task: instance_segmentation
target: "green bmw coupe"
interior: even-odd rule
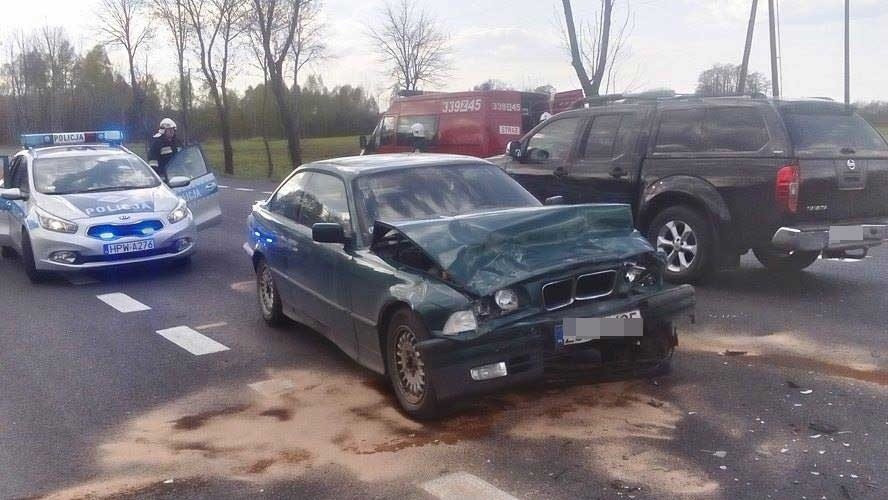
[[[556,198],[543,205],[495,165],[476,158],[445,155],[407,154],[343,158],[308,164],[294,171],[267,200],[256,204],[248,218],[248,241],[244,246],[256,269],[260,310],[266,322],[282,323],[287,317],[319,331],[360,364],[389,378],[402,408],[414,418],[434,418],[453,400],[540,378],[547,367],[597,364],[651,370],[667,367],[677,342],[675,323],[690,317],[695,300],[692,286],[666,287],[662,280],[664,260],[634,228],[628,205],[557,205]]]

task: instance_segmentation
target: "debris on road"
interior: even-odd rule
[[[718,355],[728,357],[741,356],[745,355],[749,352],[745,351],[742,351],[726,350],[718,353],[720,354]]]

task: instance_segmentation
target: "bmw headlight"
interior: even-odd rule
[[[39,209],[35,211],[40,225],[44,229],[55,232],[62,233],[72,234],[76,233],[78,229],[78,225],[72,222],[59,218]]]
[[[466,332],[475,330],[477,326],[476,318],[472,310],[468,310],[453,312],[446,322],[442,332],[445,335],[455,335]]]
[[[517,310],[519,306],[519,299],[518,295],[514,290],[508,289],[504,289],[497,291],[494,295],[494,301],[499,308],[504,312],[511,312]]]
[[[172,224],[177,223],[185,219],[188,215],[189,212],[186,201],[181,199],[180,198],[179,203],[175,209],[169,213],[168,217],[168,221]]]

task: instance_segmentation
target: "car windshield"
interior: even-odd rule
[[[356,195],[358,214],[365,239],[369,239],[371,228],[376,220],[400,221],[459,215],[487,210],[535,206],[541,205],[535,198],[500,169],[492,165],[472,165],[423,167],[386,172],[359,178],[356,182]]]
[[[161,183],[148,166],[138,158],[117,154],[53,158],[37,158],[34,162],[34,176],[36,188],[41,193],[58,195],[67,194],[114,191],[156,187]]]
[[[834,107],[822,108],[793,106],[783,109],[783,115],[795,149],[800,152],[817,151],[827,151],[839,153],[846,149],[850,149],[856,152],[867,151],[884,153],[888,152],[888,144],[875,129],[860,116],[839,110]]]

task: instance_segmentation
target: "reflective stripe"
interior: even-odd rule
[[[173,148],[169,146],[165,146],[161,148],[160,153],[162,155],[168,155],[173,153]]]
[[[158,168],[158,162],[155,160],[151,160],[148,162],[149,166],[156,168],[157,166]]]

